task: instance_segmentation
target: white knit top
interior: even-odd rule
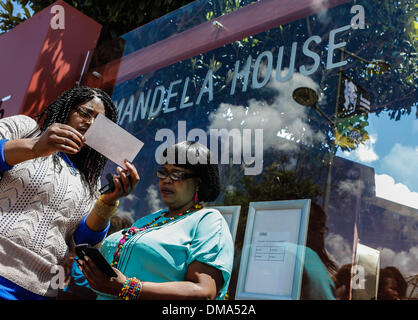
[[[63,169],[58,173],[58,167],[54,169],[53,156],[25,161],[16,165],[10,170],[3,173],[0,183],[0,276],[1,276],[34,293],[45,296],[52,297],[57,296],[57,290],[51,287],[51,281],[57,272],[54,266],[63,263],[69,252],[73,250],[75,244],[72,238],[74,232],[85,215],[89,214],[96,199],[91,197],[88,188],[82,183],[80,174],[73,175],[65,161],[59,157]],[[19,115],[6,118],[0,120],[0,139],[7,139],[11,140],[24,138],[37,127],[36,121],[24,115]]]

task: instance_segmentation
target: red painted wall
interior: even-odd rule
[[[75,86],[80,77],[87,53],[90,49],[90,57],[96,45],[102,26],[66,3],[60,0],[51,5],[0,37],[0,99],[11,94],[11,99],[3,103],[4,117],[19,114],[25,114],[31,116],[38,114],[61,94],[65,90]],[[65,16],[64,29],[52,29],[51,20],[56,13],[51,13],[51,8],[55,5],[63,6]]]

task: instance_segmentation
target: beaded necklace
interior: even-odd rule
[[[119,242],[113,256],[113,260],[110,266],[117,268],[120,257],[121,250],[124,244],[133,236],[137,233],[154,227],[160,226],[177,219],[184,215],[189,214],[194,209],[201,209],[203,206],[200,204],[196,204],[190,208],[186,211],[178,214],[166,220],[156,223],[155,222],[159,219],[164,216],[167,211],[166,210],[160,215],[144,226],[140,228],[136,227],[131,227],[122,231],[123,237]]]

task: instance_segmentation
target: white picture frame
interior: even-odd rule
[[[210,207],[216,209],[223,215],[223,216],[227,222],[228,225],[232,236],[233,241],[235,242],[240,213],[241,209],[241,205],[238,205],[234,206],[216,206]]]
[[[300,296],[303,271],[304,259],[311,200],[306,198],[299,200],[293,200],[258,202],[250,202],[239,271],[235,299],[240,300],[262,299],[267,300],[299,300]]]

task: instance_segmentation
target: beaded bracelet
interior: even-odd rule
[[[119,200],[116,201],[115,205],[109,205],[105,203],[101,200],[101,195],[96,202],[93,208],[94,212],[100,217],[105,220],[108,220],[114,214],[117,209],[119,204]]]
[[[119,294],[118,293],[118,298],[121,300],[137,300],[142,288],[142,282],[138,279],[134,277],[132,278],[128,278],[126,279],[122,288]]]

